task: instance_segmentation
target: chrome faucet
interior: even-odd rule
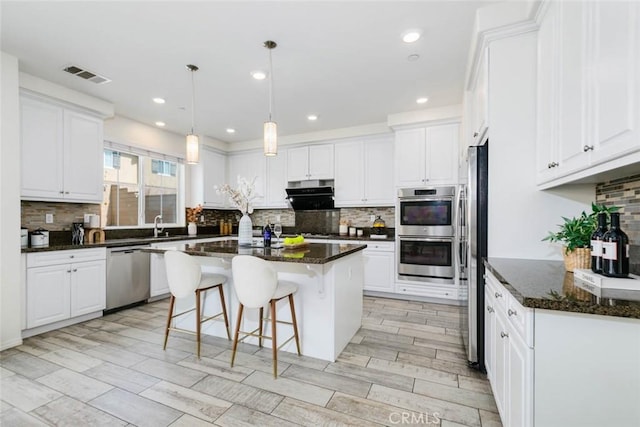
[[[161,225],[162,223],[162,215],[156,215],[154,219],[154,237],[158,237],[160,231],[161,233],[164,229],[164,227],[158,229],[158,220],[160,220]]]

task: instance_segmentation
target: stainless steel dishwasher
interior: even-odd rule
[[[142,249],[150,247],[147,243],[144,245],[134,245],[123,247],[119,247],[109,248],[107,255],[106,307],[105,312],[109,312],[148,300],[150,293],[150,254],[141,251]]]

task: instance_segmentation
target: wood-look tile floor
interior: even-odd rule
[[[335,363],[279,352],[279,378],[274,380],[271,373],[271,350],[240,344],[235,367],[230,369],[230,341],[205,335],[200,361],[194,355],[194,337],[172,332],[166,352],[162,350],[163,334],[168,305],[166,299],[26,339],[21,346],[0,353],[0,425],[4,426],[196,426],[207,425],[230,426],[326,426],[423,425],[449,427],[456,426],[502,426],[486,376],[467,368],[458,328],[459,308],[454,306],[365,297],[362,327]]]

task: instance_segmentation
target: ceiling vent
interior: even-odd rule
[[[81,78],[92,82],[96,84],[102,84],[110,82],[111,80],[105,77],[98,74],[79,67],[74,65],[71,65],[63,68],[63,72],[64,71]]]

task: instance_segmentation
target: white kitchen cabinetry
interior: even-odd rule
[[[216,190],[216,186],[221,186],[227,182],[226,177],[226,156],[220,153],[214,151],[203,149],[201,152],[201,171],[202,195],[201,202],[204,207],[211,208],[217,208],[224,207],[226,203],[226,195],[218,194]],[[193,203],[192,206],[195,206],[199,203]]]
[[[483,139],[488,127],[488,50],[485,49],[479,59],[477,71],[474,75],[475,78],[471,90],[471,121],[470,125],[472,131],[471,135],[465,135],[464,141],[470,141],[470,145],[478,145]]]
[[[26,291],[26,326],[28,329],[104,310],[106,302],[106,252],[104,248],[88,249],[34,253],[27,254]]]
[[[574,174],[580,174],[579,178],[606,171],[607,167],[595,167],[616,159],[616,167],[624,165],[619,159],[640,149],[640,31],[637,24],[640,19],[640,6],[635,2],[594,2],[548,1],[541,8],[538,42],[538,79],[537,183],[542,184]],[[557,181],[568,182],[572,179],[561,179]]]
[[[335,207],[380,206],[393,206],[395,202],[395,194],[393,182],[393,141],[388,137],[381,137],[335,144]]]
[[[58,104],[22,94],[20,102],[21,118],[21,198],[27,200],[34,200],[101,203],[103,194],[103,120],[95,116],[70,109]]]
[[[429,185],[452,184],[457,183],[458,167],[458,152],[459,124],[452,124],[396,131],[395,142],[395,157],[396,187],[413,187]]]
[[[390,293],[394,293],[395,283],[395,250],[393,242],[380,242],[365,241],[357,243],[368,245],[363,253],[364,265],[364,291],[372,291]]]
[[[266,170],[266,187],[264,208],[287,208],[288,206],[286,199],[287,175],[287,155],[286,150],[279,149],[279,155],[273,156],[265,156]]]
[[[228,159],[229,163],[229,183],[232,188],[237,188],[237,182],[238,176],[243,177],[250,181],[255,179],[255,193],[257,197],[252,203],[253,207],[265,207],[265,188],[266,168],[265,157],[262,151],[252,151],[249,152],[230,155]]]
[[[334,178],[334,144],[318,144],[287,149],[287,181],[320,180],[328,180]]]

